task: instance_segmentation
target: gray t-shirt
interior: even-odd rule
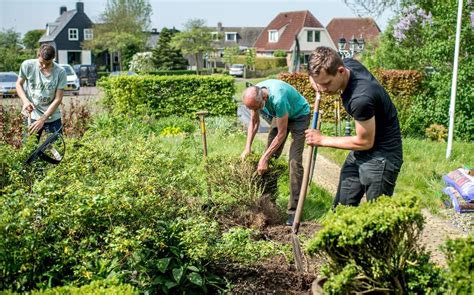
[[[38,120],[47,110],[56,96],[56,90],[63,90],[67,84],[67,77],[64,69],[53,61],[53,68],[51,73],[49,76],[45,76],[40,70],[40,65],[38,59],[30,59],[23,62],[20,68],[19,76],[26,80],[25,87],[26,96],[30,102],[32,102],[35,108],[31,114],[31,118],[34,120]],[[60,109],[59,106],[52,115],[47,118],[45,122],[52,122],[61,118]]]

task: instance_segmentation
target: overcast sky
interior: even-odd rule
[[[208,26],[216,26],[218,22],[222,22],[223,26],[232,27],[232,26],[265,27],[278,13],[288,11],[309,10],[325,27],[333,17],[355,17],[354,13],[340,0],[212,0],[172,0],[150,0],[153,12],[151,19],[152,27],[160,30],[164,27],[181,29],[186,21],[193,18],[205,19]],[[68,10],[75,9],[76,0],[0,0],[0,30],[13,28],[14,30],[23,34],[30,30],[37,29],[44,29],[47,22],[54,22],[59,15],[59,6],[66,6]],[[103,12],[106,6],[107,0],[82,0],[86,14],[94,21],[98,20],[99,15]],[[391,13],[387,13],[376,19],[377,24],[384,31]]]

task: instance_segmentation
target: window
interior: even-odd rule
[[[93,30],[91,29],[84,29],[84,40],[92,40],[93,38]]]
[[[320,42],[320,31],[314,30],[308,30],[307,33],[307,42]]]
[[[269,42],[278,42],[278,31],[274,30],[270,30],[269,33]]]
[[[68,36],[70,41],[75,41],[79,40],[78,35],[78,29],[69,29],[68,32]]]
[[[237,33],[235,32],[226,32],[225,37],[225,41],[230,41],[237,42]]]

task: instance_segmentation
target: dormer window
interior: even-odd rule
[[[84,40],[92,40],[93,38],[93,30],[91,29],[84,29]]]
[[[269,30],[269,42],[274,43],[278,42],[278,31],[274,30]]]
[[[235,32],[226,32],[225,35],[225,41],[236,42],[237,42],[237,33]]]
[[[78,41],[79,39],[78,33],[78,29],[76,28],[71,28],[69,29],[68,30],[68,39],[71,41]]]
[[[307,42],[320,42],[320,31],[316,30],[308,30],[307,33]]]

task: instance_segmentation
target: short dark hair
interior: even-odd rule
[[[55,49],[52,45],[46,44],[42,44],[38,51],[38,56],[45,60],[49,61],[55,58]]]
[[[308,62],[308,74],[311,76],[318,76],[323,68],[327,74],[331,75],[335,75],[339,67],[343,65],[342,59],[339,55],[334,49],[327,47],[322,46],[316,48],[310,55]]]

